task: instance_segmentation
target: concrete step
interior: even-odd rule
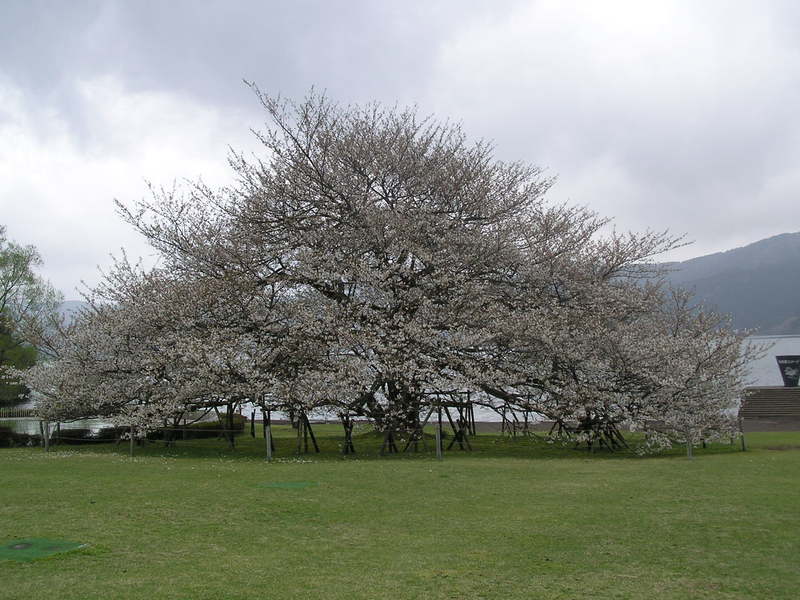
[[[745,418],[768,418],[772,417],[789,418],[800,418],[800,388],[772,387],[754,387],[746,389],[738,416]]]

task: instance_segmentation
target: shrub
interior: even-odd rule
[[[109,442],[119,440],[120,436],[128,432],[128,428],[120,427],[104,427],[95,432],[92,436],[95,440]]]
[[[150,432],[146,435],[148,440],[160,440],[171,439],[175,440],[188,439],[201,439],[223,437],[226,427],[226,423],[215,420],[213,421],[205,421],[194,423],[184,426],[180,425]],[[234,435],[239,435],[243,433],[247,418],[238,414],[234,414],[233,419],[233,427]]]
[[[53,433],[52,434],[52,440],[57,443],[69,445],[76,445],[90,443],[96,441],[93,437],[91,429],[85,428],[68,429],[62,428],[60,433],[60,437]]]
[[[0,447],[36,446],[41,444],[42,440],[41,435],[33,434],[17,433],[8,427],[0,427]]]

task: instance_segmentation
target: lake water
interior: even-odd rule
[[[8,427],[17,433],[38,435],[40,433],[39,426],[39,420],[35,418],[16,418],[14,419],[6,419],[0,420],[0,427]],[[62,430],[67,429],[88,429],[95,433],[103,428],[113,426],[109,422],[97,419],[74,421],[66,424],[62,424]],[[51,431],[52,431],[55,424],[51,424]]]

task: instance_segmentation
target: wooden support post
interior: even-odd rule
[[[441,460],[443,458],[442,447],[442,424],[441,403],[439,402],[437,406],[437,415],[438,417],[436,431],[436,453],[437,459]]]
[[[251,436],[254,440],[256,436],[255,431],[255,416],[256,414],[254,409],[252,412],[251,410],[251,419],[250,426]]]
[[[454,438],[449,445],[447,449],[449,450],[457,442],[459,443],[459,447],[463,450],[472,450],[471,446],[468,439],[468,432],[466,424],[461,418],[455,422],[454,422],[450,414],[448,407],[445,407],[445,411],[449,422],[454,432]]]
[[[418,452],[418,445],[421,438],[424,443],[424,436],[421,423],[419,419],[419,413],[417,410],[416,417],[416,421],[415,426],[413,431],[409,437],[403,450],[403,453],[407,452],[413,444],[414,452]]]
[[[307,446],[308,439],[308,435],[310,435],[316,453],[320,453],[320,450],[315,437],[313,430],[306,414],[304,412],[303,416],[305,423],[305,427],[307,432],[306,439],[306,453],[308,450],[308,444]]]
[[[297,427],[296,446],[296,451],[297,455],[302,454],[302,435],[303,437],[302,426],[303,424],[301,419],[298,418],[296,422]]]
[[[354,446],[352,440],[352,434],[353,424],[352,420],[350,416],[345,414],[341,416],[342,425],[344,429],[345,437],[343,449],[343,454],[347,455],[355,452]]]
[[[473,436],[477,435],[475,416],[474,409],[474,405],[470,399],[469,404],[469,414],[471,426],[471,432]]]
[[[447,418],[453,432],[453,438],[447,448],[449,451],[457,441],[462,450],[466,449],[465,448],[462,440],[461,429],[457,427],[450,414],[449,407],[445,406],[445,414]]]
[[[262,416],[263,422],[266,453],[268,462],[272,462],[273,450],[274,450],[271,431],[271,416],[270,411],[266,411],[266,415],[262,408]]]
[[[228,431],[228,437],[230,448],[234,449],[235,447],[234,419],[233,404],[228,402],[226,416],[227,423],[226,428]]]
[[[425,416],[420,425],[423,430],[426,424],[427,424],[435,409],[432,405]]]
[[[468,427],[463,421],[460,425],[461,427],[462,439],[465,445],[467,450],[472,451],[471,444],[469,440],[469,434]]]
[[[473,404],[471,400],[471,392],[468,390],[466,393],[466,411],[467,425],[471,436],[476,434],[474,425],[474,421]]]
[[[262,420],[263,436],[265,443],[266,452],[268,461],[272,459],[272,454],[275,449],[274,443],[271,431],[271,411],[267,410],[262,407]]]
[[[469,408],[466,404],[460,403],[458,407],[458,418],[455,424],[458,426],[460,434],[460,438],[467,446],[470,451],[471,449],[468,439],[470,433],[469,418],[468,414]]]
[[[44,449],[45,445],[45,441],[44,430],[43,421],[39,419],[39,427],[40,433],[41,445]]]
[[[387,429],[384,434],[384,438],[380,453],[382,456],[385,452],[390,454],[398,452],[394,437],[394,433],[392,429]]]
[[[267,419],[268,429],[270,436],[270,447],[274,453],[276,449],[274,441],[274,437],[271,432],[271,410],[267,410]]]
[[[423,445],[424,450],[427,451],[427,444],[426,440],[424,436],[424,428],[433,414],[435,409],[435,405],[431,405],[426,415],[419,425],[419,433],[421,437]]]
[[[741,441],[741,449],[742,451],[746,451],[747,449],[744,432],[743,427],[743,420],[741,417],[738,419]]]

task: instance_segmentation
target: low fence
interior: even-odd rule
[[[31,418],[35,416],[34,409],[30,408],[1,407],[0,407],[0,419],[23,418]]]

